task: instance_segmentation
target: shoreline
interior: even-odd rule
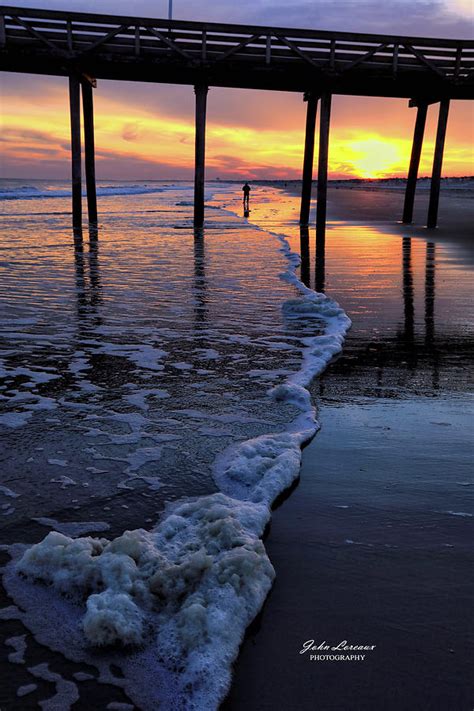
[[[234,671],[234,681],[222,711],[264,710],[279,707],[327,711],[365,711],[382,707],[392,711],[471,709],[474,692],[467,662],[474,639],[474,631],[466,625],[474,580],[465,578],[469,566],[468,533],[473,515],[467,500],[472,446],[468,421],[472,402],[467,379],[468,358],[472,344],[465,322],[463,285],[472,267],[472,259],[455,233],[438,231],[437,245],[429,232],[380,222],[376,213],[363,222],[333,220],[326,231],[326,268],[332,281],[328,294],[339,302],[353,322],[342,353],[312,385],[322,430],[303,451],[303,463],[297,486],[274,514],[265,546],[278,576],[260,616],[246,636]],[[364,661],[335,663],[299,655],[303,642],[314,639],[314,645],[347,643],[377,645]],[[401,260],[402,278],[383,269],[377,254],[377,240],[388,263],[395,252]],[[378,269],[382,274],[374,279],[377,297],[365,293]],[[365,278],[356,282],[350,275],[365,264]],[[359,208],[365,193],[357,191],[357,206],[350,196],[350,209]],[[456,209],[450,210],[450,220],[456,225]],[[399,288],[382,296],[390,284]]]

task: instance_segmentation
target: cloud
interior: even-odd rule
[[[126,141],[132,142],[137,140],[139,136],[139,125],[137,121],[133,123],[127,123],[123,126],[122,133],[122,138]]]

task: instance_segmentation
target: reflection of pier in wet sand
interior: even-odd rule
[[[416,244],[418,248],[415,253],[419,255],[422,242],[418,239],[403,235],[400,239],[400,300],[401,322],[393,335],[381,333],[382,340],[377,342],[361,344],[356,352],[351,351],[349,362],[351,368],[358,366],[367,367],[375,360],[377,365],[378,386],[383,386],[384,370],[394,367],[398,369],[402,366],[414,374],[421,368],[430,372],[431,385],[435,390],[439,381],[440,369],[449,356],[451,350],[448,338],[441,333],[437,338],[435,329],[436,265],[437,248],[433,242],[426,242],[424,262],[423,289],[423,320],[416,318],[416,304],[421,304],[416,298],[416,284],[420,284],[419,278],[415,279],[413,249]],[[311,247],[308,227],[300,227],[300,251],[301,257],[300,278],[307,287],[314,287],[317,291],[324,292],[327,276],[327,250],[332,258],[330,263],[334,264],[334,254],[331,250],[336,249],[333,239],[337,239],[337,228],[328,237],[319,235],[315,244],[314,260],[311,259]],[[332,292],[337,299],[337,291],[333,284]],[[314,278],[310,271],[313,264]]]

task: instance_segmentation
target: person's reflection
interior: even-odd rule
[[[412,253],[411,255],[412,242],[411,238],[404,237],[402,243],[403,284],[404,314],[404,339],[406,344],[407,350],[411,356],[410,360],[413,361],[414,357],[414,330],[415,324],[414,301],[414,290],[412,264]]]
[[[324,293],[325,289],[325,235],[324,232],[316,235],[316,244],[315,267],[315,290],[318,292]]]
[[[300,272],[301,280],[309,289],[310,285],[310,258],[309,235],[309,228],[306,226],[300,226],[300,245],[301,261]]]
[[[207,315],[207,285],[205,271],[205,247],[204,232],[203,228],[194,229],[194,293],[195,305],[194,309],[195,319],[195,324],[197,328],[202,328],[206,321]]]

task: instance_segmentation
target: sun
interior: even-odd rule
[[[346,151],[345,160],[353,166],[354,174],[362,178],[379,178],[394,174],[404,167],[408,158],[404,141],[390,140],[386,140],[380,137],[369,136],[349,141],[346,145]]]

